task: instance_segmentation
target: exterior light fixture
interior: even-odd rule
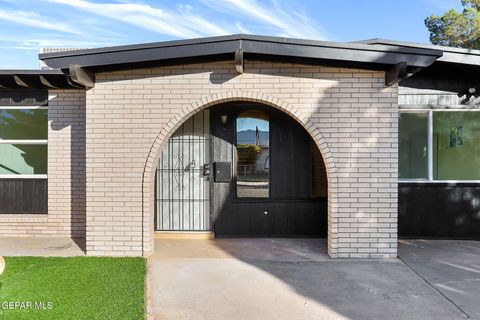
[[[225,126],[227,125],[228,117],[226,114],[224,114],[220,116],[220,119],[222,126],[226,127]]]
[[[476,95],[477,93],[477,89],[474,87],[470,87],[468,88],[463,90],[458,93],[457,96],[460,98],[465,96],[469,99],[471,98],[469,97]]]

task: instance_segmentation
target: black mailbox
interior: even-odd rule
[[[231,180],[231,162],[215,162],[214,165],[214,181],[217,182],[230,182]]]

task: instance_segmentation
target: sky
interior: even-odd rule
[[[258,127],[259,131],[269,131],[269,122],[264,120],[252,118],[237,118],[237,131],[254,130]]]
[[[61,47],[90,48],[180,39],[242,33],[344,42],[375,38],[381,38],[428,43],[429,35],[423,20],[432,14],[441,14],[451,8],[461,9],[461,0],[237,0],[137,0],[0,0],[0,69],[39,69],[38,56],[40,47]]]

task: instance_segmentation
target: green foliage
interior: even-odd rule
[[[252,165],[256,163],[258,156],[261,151],[261,147],[258,146],[253,144],[239,144],[237,147],[238,160],[239,164],[244,165]]]
[[[146,267],[145,260],[141,258],[114,258],[92,257],[50,258],[42,257],[6,257],[6,272],[0,276],[0,302],[43,302],[45,306],[50,302],[52,308],[38,309],[18,309],[14,310],[0,307],[0,319],[23,319],[27,320],[70,319],[80,320],[85,319],[91,320],[98,319],[104,320],[109,319],[145,319],[145,281]]]
[[[462,0],[462,4],[464,7],[462,13],[452,9],[440,16],[433,15],[425,19],[425,24],[430,33],[430,40],[432,44],[446,46],[467,48],[480,49],[480,0]]]

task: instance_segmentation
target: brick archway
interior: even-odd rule
[[[229,102],[240,101],[253,102],[268,105],[284,112],[301,124],[311,136],[321,153],[325,164],[328,182],[328,249],[329,255],[333,258],[337,257],[337,235],[335,226],[338,219],[336,214],[338,203],[336,199],[337,171],[335,164],[336,162],[318,126],[309,119],[297,111],[294,106],[285,101],[271,95],[246,91],[228,91],[206,96],[193,103],[183,106],[180,112],[165,125],[156,137],[149,151],[147,159],[145,163],[142,180],[142,206],[143,240],[143,254],[148,255],[153,251],[154,241],[154,193],[155,171],[161,152],[163,145],[181,124],[194,114],[206,108],[219,104]]]

